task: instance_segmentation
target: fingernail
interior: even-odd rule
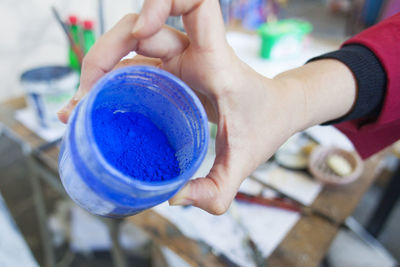
[[[58,109],[57,114],[63,114],[68,112],[69,108],[70,104],[71,106],[71,102],[71,101],[67,103],[69,104],[67,104],[59,110]]]
[[[79,102],[80,98],[80,95],[79,97],[77,93],[76,95],[73,95],[75,96],[71,99],[70,103],[75,103]]]
[[[138,19],[137,19],[132,31],[132,34],[136,34],[143,26],[143,19],[142,21],[141,16],[139,16]]]
[[[170,199],[169,201],[169,205],[172,206],[181,206],[192,205],[193,203],[193,201],[189,199],[183,198],[176,198],[178,199],[173,198],[175,199]]]
[[[57,114],[61,114],[68,113],[69,110],[72,104],[72,101],[76,102],[74,101],[76,100],[72,99],[67,103],[69,104],[67,104],[58,111],[57,110]]]
[[[83,95],[83,90],[80,88],[78,88],[78,89],[72,98],[70,102],[75,102],[75,103],[79,102]]]
[[[57,111],[57,114],[63,114],[67,112],[67,111],[66,107],[65,107],[61,108],[61,109]]]
[[[68,113],[70,109],[74,107],[79,101],[80,99],[80,95],[79,91],[77,91],[69,102],[62,108],[58,111],[57,110],[57,114],[59,114]]]

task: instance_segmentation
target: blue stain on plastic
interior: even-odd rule
[[[80,206],[95,214],[111,217],[122,217],[131,215],[158,204],[170,198],[191,178],[202,162],[206,153],[208,141],[208,133],[207,116],[199,100],[187,85],[171,74],[156,68],[144,66],[136,66],[119,69],[110,73],[100,80],[86,97],[78,104],[69,120],[68,127],[61,146],[59,161],[59,172],[66,191]]]
[[[30,96],[33,101],[36,108],[36,111],[38,115],[40,125],[44,128],[48,127],[47,126],[47,124],[45,122],[43,110],[43,105],[40,96],[36,93],[29,93],[28,96]]]

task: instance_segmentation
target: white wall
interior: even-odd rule
[[[23,71],[32,67],[48,64],[67,64],[67,52],[68,47],[67,40],[49,8],[53,5],[58,9],[62,17],[65,18],[72,13],[76,14],[81,17],[94,19],[97,22],[97,0],[0,0],[0,101],[23,94],[23,91],[19,83],[19,79],[20,75]],[[104,0],[104,6],[106,29],[108,29],[116,23],[124,14],[132,12],[137,12],[140,8],[142,0]]]

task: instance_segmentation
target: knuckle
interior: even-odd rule
[[[82,61],[82,67],[85,68],[89,67],[89,68],[94,65],[94,63],[90,56],[90,54],[86,54],[88,55],[85,55]]]
[[[225,213],[228,209],[230,204],[228,200],[226,193],[228,192],[222,188],[224,188],[213,175],[213,171],[211,171],[208,177],[209,186],[209,190],[207,190],[207,197],[206,195],[208,206],[208,212],[215,215],[221,215]]]
[[[136,20],[138,16],[138,14],[133,13],[129,13],[125,15],[124,16],[122,20],[132,21],[136,21]]]
[[[85,71],[85,73],[89,73],[96,72],[100,69],[102,72],[102,69],[99,64],[100,64],[98,59],[95,54],[89,52],[87,55],[85,55],[82,61],[82,71]]]
[[[224,190],[218,182],[209,175],[207,179],[201,178],[196,179],[191,181],[191,195],[198,196],[195,200],[194,205],[201,208],[206,211],[214,215],[221,215],[225,213],[228,209],[230,204],[229,190]]]
[[[229,203],[226,202],[224,198],[215,191],[214,192],[214,193],[210,195],[210,199],[209,197],[211,203],[209,212],[215,215],[221,215],[225,213],[228,209],[229,207]]]
[[[228,209],[229,206],[228,205],[221,197],[215,199],[210,208],[210,212],[215,215],[221,215],[225,213]]]

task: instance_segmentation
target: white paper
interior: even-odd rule
[[[201,240],[205,242],[228,257],[240,266],[254,266],[251,256],[246,253],[246,249],[244,243],[245,234],[234,218],[228,212],[220,216],[215,216],[195,207],[170,207],[165,203],[153,209],[166,218],[180,229],[184,235],[196,240]],[[248,230],[251,237],[265,258],[269,256],[297,221],[300,217],[297,213],[286,211],[279,209],[241,203],[237,203],[237,205],[242,222]]]
[[[318,195],[322,189],[321,183],[317,181],[312,177],[302,172],[293,171],[282,168],[275,164],[262,164],[253,174],[253,176],[267,184],[272,186],[282,192],[297,200],[305,205],[310,205]]]
[[[71,209],[71,239],[70,246],[73,251],[88,252],[96,250],[108,250],[111,246],[111,241],[108,229],[105,223],[104,223],[99,219],[85,211],[78,206],[74,205]]]
[[[344,134],[334,127],[332,126],[324,126],[316,125],[305,130],[305,132],[309,134],[311,136],[318,142],[322,145],[327,146],[333,146],[344,149],[349,151],[353,151],[355,150],[354,146],[351,142]]]
[[[18,266],[31,267],[37,267],[39,266],[33,256],[28,246],[17,228],[4,204],[4,203],[2,198],[0,194],[0,267],[14,267]]]
[[[34,113],[28,108],[24,108],[26,109],[21,109],[16,111],[15,116],[16,120],[17,120],[40,137],[46,141],[49,142],[53,141],[63,136],[66,126],[60,122],[56,127],[49,128],[45,128],[40,125],[37,121],[37,120]]]
[[[259,182],[249,179],[245,179],[241,185],[239,189],[239,191],[250,195],[259,195],[263,192],[264,188]]]

